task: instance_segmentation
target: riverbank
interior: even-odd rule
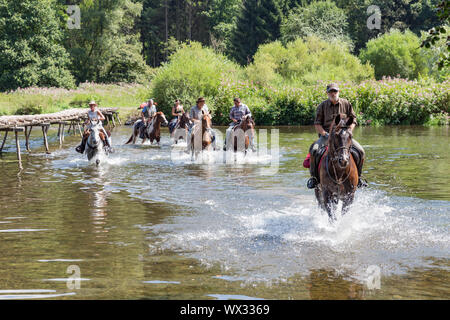
[[[120,109],[120,116],[122,120],[125,120],[136,111],[138,106],[148,98],[150,87],[138,84],[128,84],[124,83],[112,84],[81,83],[76,89],[70,90],[59,88],[25,88],[6,93],[0,93],[0,115],[30,115],[37,114],[52,113],[74,108],[87,108],[89,101],[95,100],[100,107],[108,107]]]
[[[404,79],[388,78],[379,81],[371,80],[356,84],[348,82],[338,82],[341,89],[341,97],[351,101],[357,115],[359,125],[448,125],[450,109],[450,82],[446,81],[439,83],[431,80],[409,81]],[[228,116],[234,96],[240,96],[243,102],[249,106],[257,125],[309,125],[313,123],[317,106],[326,99],[325,82],[299,88],[263,86],[257,83],[241,81],[222,80],[215,96],[206,96],[208,108],[213,112],[213,124],[218,125],[226,125],[229,121]],[[73,108],[86,107],[90,100],[94,100],[102,107],[118,108],[123,122],[138,115],[138,106],[150,97],[154,97],[156,101],[160,102],[151,85],[131,84],[105,84],[83,83],[76,89],[70,90],[59,88],[25,88],[6,93],[0,93],[0,115],[17,115],[51,113]],[[162,102],[157,107],[166,114],[170,114],[171,104]],[[181,101],[185,106],[185,110],[189,110],[191,104],[187,101]]]

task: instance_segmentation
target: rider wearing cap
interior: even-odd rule
[[[203,115],[207,115],[211,120],[211,115],[203,97],[201,97],[197,99],[196,105],[191,108],[190,111],[190,119],[192,120],[192,124],[189,128],[187,138],[187,147],[186,152],[189,152],[191,145],[191,137],[193,126],[199,123],[201,124],[201,122]],[[215,143],[215,133],[212,129],[208,128],[207,129],[211,135],[212,139],[212,142]]]
[[[144,103],[144,106],[141,112],[141,119],[142,121],[138,127],[140,131],[140,138],[144,139],[145,137],[145,133],[147,126],[152,125],[153,123],[154,118],[157,112],[156,105],[156,104],[153,99],[149,99],[145,105]]]
[[[110,145],[109,137],[106,131],[103,127],[101,121],[105,121],[105,118],[101,111],[97,108],[97,104],[94,100],[89,103],[90,110],[88,112],[88,118],[85,123],[86,127],[84,131],[82,141],[80,145],[76,147],[76,151],[80,153],[84,153],[86,143],[89,136],[89,130],[92,126],[91,121],[97,121],[99,122],[100,130],[104,133],[105,137],[104,141],[106,145],[110,148],[111,148],[111,143]]]
[[[226,151],[227,143],[226,141],[229,140],[231,134],[234,128],[239,124],[243,117],[247,115],[247,116],[251,117],[251,113],[247,105],[243,104],[240,99],[239,97],[235,97],[234,100],[234,105],[231,109],[229,117],[233,122],[230,123],[229,127],[226,131],[226,137],[224,143],[223,150]],[[255,150],[254,141],[254,135],[252,131],[252,134],[250,144],[252,151],[257,151]]]
[[[319,161],[320,161],[318,152],[329,143],[328,141],[330,125],[338,114],[345,114],[349,117],[351,116],[355,119],[348,129],[351,134],[356,124],[356,115],[350,102],[345,99],[339,97],[339,89],[336,83],[327,84],[327,91],[328,99],[324,101],[318,106],[314,123],[316,131],[319,135],[319,139],[310,146],[310,153],[314,158],[314,163],[311,163],[310,168],[311,177],[307,183],[308,188],[312,189],[316,187],[319,181],[319,174],[317,166]],[[356,140],[352,139],[352,145],[359,153],[360,157],[360,161],[357,162],[358,174],[358,187],[367,185],[360,179],[362,167],[365,158],[365,154],[364,150]]]

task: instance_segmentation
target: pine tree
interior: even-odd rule
[[[276,40],[280,35],[280,27],[282,14],[277,1],[273,0],[245,0],[239,18],[237,22],[237,26],[232,38],[232,47],[233,57],[241,64],[247,64],[252,58],[260,44]]]

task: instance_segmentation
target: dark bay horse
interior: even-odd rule
[[[147,137],[149,139],[151,144],[156,140],[156,141],[159,146],[160,138],[160,131],[161,125],[166,126],[169,124],[163,112],[157,112],[153,121],[153,123],[148,125],[145,129],[144,139],[142,139],[142,145],[146,141]],[[131,141],[134,145],[138,136],[139,138],[139,129],[142,125],[142,120],[137,120],[133,126],[133,132],[130,138],[125,144],[129,144]]]
[[[197,158],[199,152],[198,148],[195,148],[194,140],[195,142],[196,136],[201,135],[202,143],[202,150],[211,150],[213,141],[213,138],[209,130],[212,128],[212,123],[209,114],[203,114],[201,122],[201,128],[199,123],[195,124],[192,130],[191,139],[190,149],[191,148],[191,158]]]
[[[169,128],[170,133],[176,145],[178,142],[178,140],[182,139],[186,141],[187,133],[189,126],[191,123],[191,121],[189,116],[190,115],[186,112],[181,115],[179,120],[174,128]]]
[[[251,139],[254,133],[255,124],[253,120],[250,115],[244,115],[238,125],[234,126],[231,136],[231,140],[233,144],[233,148],[234,152],[240,151],[241,152],[247,152],[250,143],[250,139]]]
[[[320,182],[315,189],[315,194],[320,207],[325,210],[328,214],[330,221],[336,220],[335,211],[339,200],[343,201],[342,210],[342,214],[346,213],[349,206],[353,201],[358,182],[358,173],[356,164],[350,152],[350,148],[352,143],[352,133],[347,129],[354,121],[354,117],[348,117],[344,114],[338,114],[330,127],[330,132],[328,140],[328,149],[324,154],[322,163],[320,169]]]

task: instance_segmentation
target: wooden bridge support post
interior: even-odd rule
[[[25,126],[25,133],[26,145],[26,149],[29,153],[31,151],[29,145],[29,139],[31,132],[33,126]]]
[[[44,141],[44,144],[46,151],[47,154],[51,154],[50,153],[48,145],[47,135],[48,129],[50,125],[42,125],[42,129]]]
[[[5,133],[2,144],[0,148],[0,152],[2,152],[2,150],[5,144],[8,134],[8,130],[6,130]]]
[[[21,170],[23,169],[23,168],[21,160],[21,156],[20,145],[18,137],[18,130],[14,130],[15,136],[16,147],[17,157],[20,171]]]

